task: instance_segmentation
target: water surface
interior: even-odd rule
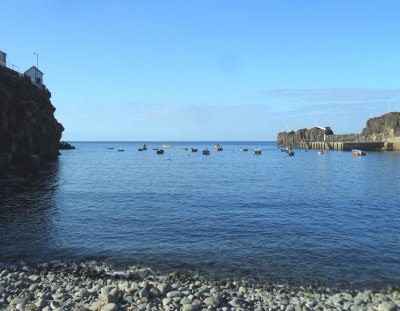
[[[140,143],[75,143],[77,150],[63,151],[59,161],[45,165],[38,178],[21,179],[15,177],[0,181],[0,261],[2,265],[15,264],[32,264],[57,260],[80,260],[88,258],[102,258],[115,264],[142,263],[160,270],[184,268],[218,276],[224,275],[253,277],[263,280],[291,280],[298,283],[347,284],[366,287],[400,283],[400,153],[370,153],[365,157],[353,158],[350,152],[329,152],[321,156],[315,151],[297,150],[294,158],[280,152],[273,143],[222,143],[224,152],[214,152],[214,143],[176,143],[161,156],[150,149],[162,143],[148,143],[150,151],[137,152]],[[251,154],[251,149],[259,145],[264,150],[260,156]],[[182,148],[193,146],[199,147],[199,153],[192,153]],[[203,156],[200,151],[207,146],[211,151],[210,156]],[[239,152],[240,145],[249,146],[249,152]],[[122,147],[126,152],[117,152]]]

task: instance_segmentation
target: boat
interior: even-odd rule
[[[322,155],[326,153],[325,152],[324,150],[319,150],[318,153],[318,155]]]
[[[223,148],[218,144],[216,144],[215,147],[216,151],[223,151]]]
[[[142,148],[138,148],[138,151],[144,151],[144,149]]]
[[[352,149],[352,155],[355,156],[366,156],[366,152],[358,149]]]
[[[174,146],[171,144],[163,144],[163,148],[170,148]]]
[[[246,147],[240,147],[240,151],[245,152],[249,151],[248,150],[248,148]]]
[[[115,148],[113,147],[108,147],[109,150],[113,150]]]
[[[153,148],[152,150],[157,151],[155,150],[159,150],[159,148]]]
[[[290,156],[294,156],[294,151],[290,149],[290,150],[287,151],[287,154]]]
[[[202,151],[203,155],[209,155],[210,154],[210,150],[209,152],[208,148],[207,148]]]
[[[148,150],[147,149],[147,145],[145,143],[141,149],[144,151]]]
[[[116,151],[120,152],[124,152],[126,150],[122,149],[119,149]]]
[[[198,152],[198,149],[196,148],[191,148],[191,152]]]
[[[253,150],[253,153],[258,155],[261,154],[262,151],[261,148],[257,147]]]
[[[155,152],[158,154],[164,154],[164,150],[163,149],[159,149]]]

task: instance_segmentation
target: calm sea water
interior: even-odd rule
[[[370,153],[365,157],[356,158],[347,152],[329,152],[322,156],[313,151],[297,150],[294,158],[278,151],[274,143],[223,143],[224,152],[214,152],[213,143],[176,143],[161,156],[152,151],[138,152],[139,143],[75,143],[77,150],[63,151],[58,162],[45,165],[38,178],[22,179],[14,176],[0,182],[0,265],[32,264],[58,260],[81,260],[89,258],[101,258],[117,265],[142,263],[159,270],[182,268],[219,276],[225,275],[257,278],[261,280],[291,280],[298,283],[346,284],[366,287],[400,283],[400,153]],[[261,156],[255,156],[250,150],[258,145],[264,150]],[[182,148],[193,146],[199,147],[199,153],[191,153]],[[212,153],[204,157],[200,151],[208,146]],[[249,146],[249,152],[239,152],[240,145]],[[160,146],[160,143],[149,143],[149,149]],[[117,148],[124,148],[126,152],[118,152]]]

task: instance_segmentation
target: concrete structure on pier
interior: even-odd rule
[[[299,142],[298,148],[307,149],[327,150],[342,151],[350,151],[353,149],[359,149],[365,151],[381,151],[383,150],[388,151],[392,151],[394,148],[393,143],[381,142],[310,142],[307,141],[303,142]]]

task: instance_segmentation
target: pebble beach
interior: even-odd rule
[[[155,273],[150,268],[132,267],[123,271],[117,271],[104,264],[82,263],[74,263],[58,264],[46,264],[26,269],[0,269],[0,310],[38,310],[45,311],[56,310],[105,311],[128,310],[180,310],[184,311],[199,310],[280,310],[295,311],[318,310],[344,310],[357,311],[366,310],[391,311],[400,310],[400,290],[392,287],[381,291],[365,290],[361,291],[349,290],[342,291],[334,289],[293,287],[282,285],[262,285],[243,280],[221,279],[215,280],[190,272]]]

